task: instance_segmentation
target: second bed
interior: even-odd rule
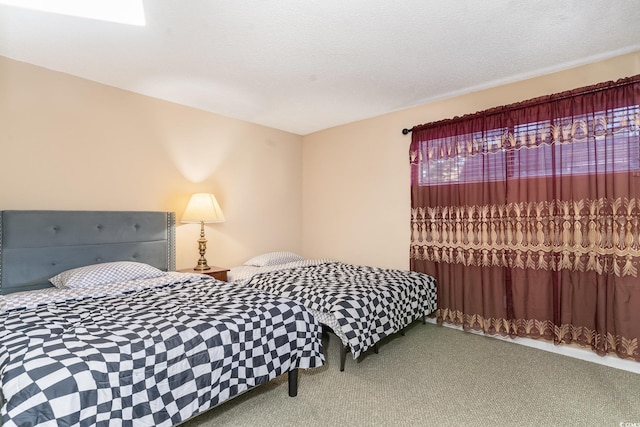
[[[251,287],[296,300],[305,305],[320,323],[330,328],[342,342],[340,370],[344,370],[346,354],[350,351],[355,359],[370,348],[377,349],[377,343],[385,337],[401,331],[415,320],[423,319],[437,309],[436,280],[428,275],[417,272],[348,264],[326,259],[305,259],[296,254],[288,252],[273,252],[254,257],[242,266],[233,268],[229,273],[229,281]]]

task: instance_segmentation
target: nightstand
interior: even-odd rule
[[[218,280],[227,282],[227,273],[230,269],[215,266],[211,266],[210,270],[194,270],[193,268],[177,270],[180,272],[187,273],[196,273],[205,274],[210,276]]]

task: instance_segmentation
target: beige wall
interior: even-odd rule
[[[232,266],[262,251],[284,249],[301,251],[302,138],[296,135],[188,108],[0,57],[0,209],[166,210],[176,212],[179,219],[192,192],[213,192],[217,196],[227,219],[226,223],[208,225],[206,229],[209,242],[207,258],[212,265]],[[191,267],[197,260],[198,224],[177,224],[177,268]]]
[[[402,135],[401,130],[415,125],[444,119],[600,82],[640,74],[640,52],[573,69],[448,99],[315,133],[304,137],[303,155],[303,251],[307,257],[328,257],[348,262],[385,267],[408,269],[410,205],[410,187],[408,153],[411,135]]]

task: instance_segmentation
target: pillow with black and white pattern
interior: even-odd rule
[[[65,271],[49,279],[49,282],[58,288],[83,288],[140,279],[145,279],[159,277],[167,274],[167,273],[152,266],[144,263],[125,261],[113,262],[90,265]]]
[[[246,266],[253,266],[260,267],[276,265],[283,264],[291,262],[305,260],[302,256],[291,252],[283,251],[277,252],[272,252],[259,255],[248,260],[243,264]]]

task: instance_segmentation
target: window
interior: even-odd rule
[[[618,172],[631,170],[640,171],[640,105],[626,107],[563,118],[515,125],[511,128],[495,129],[483,132],[471,133],[421,142],[418,160],[420,185],[431,185],[499,181],[515,175],[520,178]]]

